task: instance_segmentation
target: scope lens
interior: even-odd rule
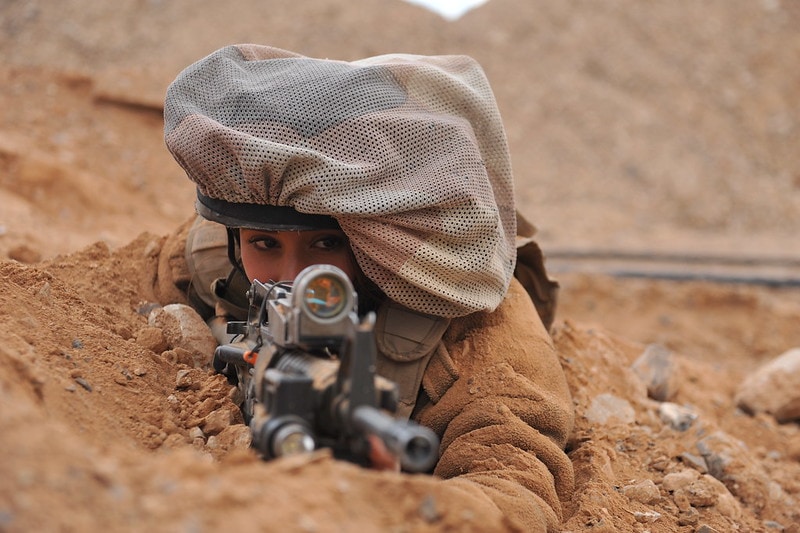
[[[332,275],[325,274],[316,277],[309,282],[305,290],[304,299],[307,309],[315,316],[322,319],[329,319],[338,316],[345,308],[348,299],[346,287],[338,277]]]

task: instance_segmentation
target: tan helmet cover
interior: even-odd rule
[[[333,216],[348,237],[359,266],[390,298],[416,311],[451,318],[497,307],[506,293],[515,265],[515,215],[511,165],[503,126],[491,88],[480,66],[467,56],[386,55],[351,62],[315,59],[257,44],[224,47],[185,69],[168,88],[165,105],[165,138],[168,148],[198,188],[198,197],[230,204],[288,206],[301,213]]]

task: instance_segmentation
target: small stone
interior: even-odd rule
[[[421,517],[426,523],[433,523],[439,520],[441,516],[436,506],[436,499],[431,495],[426,495],[423,499],[418,510]]]
[[[161,353],[167,350],[169,347],[161,329],[149,326],[140,329],[136,334],[135,339],[136,343],[144,348],[157,353]]]
[[[92,392],[93,389],[91,385],[84,378],[78,377],[79,378],[75,378],[75,382],[79,384],[82,387],[89,392]]]
[[[663,456],[659,456],[652,460],[649,466],[654,470],[662,472],[666,470],[670,465],[670,461],[669,457]]]
[[[182,369],[177,372],[176,379],[176,388],[181,389],[186,389],[192,387],[193,383],[191,376],[191,371],[187,369]]]
[[[657,502],[661,497],[659,489],[653,481],[648,479],[640,482],[622,487],[621,492],[627,497],[635,501],[647,504],[651,504]]]
[[[697,471],[689,469],[686,469],[679,472],[676,472],[665,475],[662,482],[662,486],[667,492],[672,492],[685,487],[700,477]]]
[[[655,511],[647,511],[643,512],[637,511],[633,513],[633,515],[635,520],[640,523],[653,523],[657,521],[661,516],[661,514]]]
[[[667,424],[673,429],[679,431],[687,431],[698,417],[698,416],[691,408],[682,406],[668,402],[664,402],[659,405],[658,412],[659,416],[663,422]]]
[[[692,506],[697,507],[709,507],[716,504],[718,497],[716,491],[705,480],[701,479],[691,483],[684,489]]]
[[[49,282],[45,281],[39,290],[38,295],[44,302],[49,303],[51,302],[51,286]]]
[[[765,412],[773,415],[779,423],[800,419],[800,348],[795,348],[786,352],[762,366],[748,376],[739,386],[735,399],[738,406],[749,414],[756,414]]]
[[[249,449],[252,442],[252,433],[249,427],[243,424],[233,424],[223,429],[220,433],[215,436],[220,447],[229,450],[237,449],[244,450]]]
[[[688,507],[688,508],[679,512],[677,519],[678,525],[683,526],[688,526],[697,524],[700,518],[700,514],[698,510],[693,507]]]
[[[199,427],[194,427],[188,430],[188,432],[189,438],[193,440],[199,438],[204,438],[204,434],[201,428]]]
[[[732,495],[724,483],[709,475],[704,475],[700,478],[709,488],[715,492],[717,497],[715,505],[716,510],[721,514],[737,522],[741,518],[742,512],[741,505],[737,499]]]
[[[201,426],[204,433],[208,435],[214,435],[220,433],[232,423],[232,418],[230,410],[226,408],[221,408],[212,412],[204,418],[203,424]]]
[[[703,457],[707,466],[709,474],[718,479],[725,479],[727,470],[731,468],[735,470],[742,468],[749,462],[747,458],[749,454],[747,447],[744,443],[722,431],[716,431],[697,442],[696,446],[698,450]]]
[[[691,504],[689,500],[687,492],[684,488],[681,488],[676,490],[673,494],[673,501],[678,509],[682,512],[686,512],[692,508]]]
[[[611,394],[600,394],[593,399],[590,406],[585,415],[590,424],[595,424],[604,425],[614,420],[624,424],[631,424],[635,422],[635,411],[629,402]]]
[[[192,307],[182,304],[171,304],[152,311],[148,318],[148,325],[161,329],[168,345],[172,350],[182,349],[191,354],[192,365],[196,368],[204,368],[210,365],[217,342],[207,325],[200,316]]]
[[[656,401],[667,401],[677,393],[679,381],[675,373],[675,365],[672,353],[662,345],[656,344],[649,344],[641,356],[634,362],[631,368],[636,375],[643,381],[647,388],[648,396]]]
[[[688,452],[683,452],[680,457],[683,462],[689,466],[691,466],[699,472],[704,474],[708,472],[708,468],[706,460],[703,456],[699,456]]]
[[[165,360],[176,365],[183,365],[193,367],[194,365],[194,358],[192,354],[186,350],[181,348],[176,348],[167,350],[161,353],[161,357]]]

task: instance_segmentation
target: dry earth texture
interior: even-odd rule
[[[193,354],[179,346],[174,330],[149,324],[143,311],[155,298],[150,275],[167,235],[191,214],[194,191],[164,147],[161,135],[161,103],[166,86],[182,67],[223,45],[239,42],[270,44],[314,56],[349,59],[389,52],[470,54],[484,65],[505,118],[516,173],[519,207],[540,228],[539,238],[562,285],[561,306],[552,332],[574,396],[578,422],[568,450],[578,476],[575,495],[563,504],[565,531],[800,531],[800,430],[796,420],[778,422],[770,413],[749,414],[737,406],[737,392],[746,376],[800,343],[800,245],[800,68],[800,3],[791,0],[607,1],[493,0],[453,22],[399,0],[267,1],[118,0],[114,2],[6,0],[0,2],[0,445],[0,531],[210,531],[221,529],[284,531],[505,531],[510,524],[494,523],[438,490],[434,479],[368,471],[319,454],[266,464],[247,450],[246,433],[223,378],[192,364]],[[664,363],[656,373],[642,361]]]

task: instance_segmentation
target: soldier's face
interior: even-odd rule
[[[241,228],[240,233],[242,265],[250,281],[257,279],[262,282],[275,281],[292,281],[304,267],[316,264],[329,264],[341,268],[352,280],[356,272],[356,266],[347,238],[343,232],[338,230],[288,231],[266,231]]]

